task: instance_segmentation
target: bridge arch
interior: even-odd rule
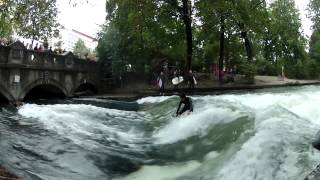
[[[67,90],[61,83],[56,80],[50,78],[45,81],[43,79],[39,79],[30,83],[23,88],[19,96],[19,100],[25,100],[43,98],[49,98],[55,95],[57,95],[54,97],[68,97],[69,95]]]
[[[94,94],[98,93],[98,90],[94,82],[89,80],[84,79],[79,82],[81,83],[79,83],[72,89],[71,94],[77,96],[77,95],[81,95],[81,93]]]

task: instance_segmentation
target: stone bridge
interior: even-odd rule
[[[61,55],[54,54],[47,52],[36,52],[32,50],[27,50],[22,43],[18,41],[8,46],[0,46],[0,103],[13,102],[19,102],[34,98],[43,98],[49,95],[55,95],[61,97],[71,97],[79,93],[91,91],[92,92],[97,92],[98,79],[97,74],[97,63],[75,57],[70,51]]]

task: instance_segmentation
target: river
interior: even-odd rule
[[[25,104],[17,110],[10,108],[2,108],[0,115],[0,164],[25,180],[104,180],[108,179],[121,180],[286,180],[303,179],[320,161],[320,154],[309,145],[320,128],[320,86],[307,86],[305,87],[282,88],[213,96],[193,96],[194,112],[188,116],[178,118],[174,117],[179,98],[175,96],[167,97],[148,97],[132,102],[92,99],[80,99],[49,101],[41,101]]]

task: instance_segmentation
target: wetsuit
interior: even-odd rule
[[[192,100],[188,97],[184,98],[186,99],[180,101],[179,106],[176,113],[178,115],[180,115],[189,110],[190,111],[192,112],[193,110]],[[184,104],[184,107],[180,110],[182,104]]]

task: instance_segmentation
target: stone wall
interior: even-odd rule
[[[98,65],[96,62],[78,58],[69,52],[60,55],[47,52],[38,52],[31,50],[27,50],[22,43],[16,42],[8,46],[0,46],[0,94],[1,94],[10,101],[22,101],[27,93],[37,86],[49,84],[58,88],[68,97],[72,97],[78,87],[84,84],[89,84],[97,87],[98,83],[98,77],[97,73],[98,69]]]

